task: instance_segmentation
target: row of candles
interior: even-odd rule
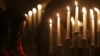
[[[67,6],[67,21],[66,25],[67,23],[66,28],[66,39],[70,39],[70,28],[71,30],[70,26],[71,26],[72,23],[72,32],[76,32],[75,33],[79,32],[80,26],[84,27],[83,28],[82,30],[83,34],[82,32],[82,37],[85,41],[87,38],[86,34],[87,30],[87,11],[85,7],[82,8],[83,18],[82,16],[83,21],[82,19],[83,23],[79,21],[79,9],[77,1],[75,1],[75,7],[76,5],[75,10],[75,20],[73,16],[72,18],[70,12],[70,8],[71,7]],[[99,9],[95,7],[94,9],[90,9],[89,18],[90,16],[89,21],[90,19],[91,31],[91,45],[95,45],[95,22],[94,17],[95,19],[94,14],[94,10],[97,14],[96,19],[97,17],[97,24],[96,22],[97,26],[97,32],[100,32],[100,28],[99,30],[100,26],[100,13]],[[27,13],[29,14],[25,14],[28,18],[28,20],[30,28],[32,27],[32,25],[36,26],[36,20],[38,20],[38,25],[41,21],[42,11],[42,6],[43,5],[39,4],[38,3],[37,8],[38,9],[34,8]],[[61,46],[62,45],[61,40],[61,24],[60,19],[61,21],[60,15],[61,14],[57,13],[57,46]],[[53,36],[52,29],[53,31],[52,21],[53,23],[52,18],[50,18],[49,23],[50,32],[50,36],[49,41],[50,39],[49,43],[50,41],[50,49],[52,52],[53,43],[52,45],[53,41]],[[33,20],[33,24],[32,22]],[[70,25],[70,21],[71,23]],[[37,17],[39,18],[36,18]]]
[[[66,25],[67,23],[66,30],[66,39],[70,39],[70,28],[71,30],[70,25],[71,27],[70,23],[71,21],[72,27],[72,32],[75,32],[73,33],[77,32],[76,33],[79,32],[80,26],[82,26],[83,27],[82,32],[83,32],[82,37],[85,41],[87,38],[87,33],[86,35],[87,29],[87,11],[85,7],[82,8],[83,18],[82,16],[83,22],[83,23],[79,21],[79,15],[78,17],[79,13],[79,9],[77,1],[75,1],[75,6],[76,4],[75,11],[75,20],[74,17],[71,17],[70,12],[70,8],[68,5],[67,10],[67,21]],[[89,18],[90,22],[91,30],[91,45],[95,45],[95,22],[94,17],[95,19],[94,14],[94,10],[97,14],[96,18],[97,16],[97,24],[96,22],[97,26],[97,32],[100,32],[100,13],[99,9],[95,7],[96,8],[90,9],[89,17],[91,18]],[[60,30],[61,26],[60,19],[60,15],[61,14],[57,13],[57,46],[61,46],[62,45],[61,42],[61,28]],[[53,36],[52,31],[52,27],[53,29],[52,25],[52,21],[53,22],[51,17],[49,21],[50,25],[49,23],[50,33],[50,49],[52,52],[52,47],[53,37],[52,34]]]
[[[32,10],[29,10],[27,14],[24,15],[28,18],[27,19],[29,25],[29,29],[32,29],[32,26],[36,27],[37,24],[40,24],[42,15],[42,6],[43,5],[39,4],[38,3],[37,8],[33,8]]]

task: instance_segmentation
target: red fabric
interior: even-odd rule
[[[20,39],[18,42],[18,49],[21,56],[26,56],[26,54],[24,53],[21,41]]]
[[[24,53],[21,41],[20,39],[17,43],[17,49],[20,55],[21,56],[26,56],[26,54]],[[12,51],[6,50],[2,53],[0,53],[0,56],[16,56],[17,55],[16,51]]]

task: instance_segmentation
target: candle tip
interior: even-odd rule
[[[40,4],[38,4],[37,7],[38,9],[42,9],[42,5]]]
[[[83,14],[84,13],[86,13],[86,8],[84,6],[82,9]]]
[[[37,12],[36,8],[34,8],[32,9],[33,13],[36,13]]]

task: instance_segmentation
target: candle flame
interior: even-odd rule
[[[27,17],[29,16],[27,14],[23,14]]]
[[[74,17],[71,17],[71,21],[74,25],[75,21],[74,23]]]
[[[85,6],[84,8],[83,6],[82,11],[83,13],[87,13]]]
[[[75,0],[75,5],[78,6],[78,2],[76,1]]]
[[[31,15],[32,15],[32,11],[29,11],[28,14]]]
[[[36,8],[34,8],[32,9],[33,13],[36,13],[37,12]]]
[[[42,9],[42,5],[40,4],[38,4],[37,7],[40,11]]]
[[[51,25],[52,23],[52,19],[50,17],[49,22]]]
[[[93,9],[90,9],[90,15],[93,20],[94,20],[94,14]]]
[[[94,10],[98,13],[99,13],[99,9],[95,7],[94,6]]]
[[[57,15],[58,18],[60,16],[58,12]]]
[[[67,8],[68,12],[70,9],[68,5]]]
[[[57,19],[60,20],[60,16],[58,12],[57,15]]]

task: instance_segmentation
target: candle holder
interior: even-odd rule
[[[96,34],[96,47],[100,47],[100,32],[97,31]]]
[[[87,39],[83,39],[82,41],[83,49],[83,56],[89,56],[89,50],[88,52],[89,48],[87,46]]]
[[[72,54],[70,50],[72,50],[71,41],[71,39],[65,39],[64,44],[64,48],[67,48],[65,49],[66,53],[66,56],[70,56]]]
[[[57,47],[57,56],[63,56],[64,54],[63,50],[64,51],[63,49],[65,47],[62,45],[58,46]]]
[[[94,56],[94,53],[95,47],[96,46],[92,45],[90,47],[89,53],[90,51],[89,55],[90,54],[89,56]]]
[[[53,53],[53,51],[48,51],[48,55],[50,56],[54,56]]]
[[[75,42],[75,50],[74,48],[75,52],[75,56],[78,56],[78,43],[77,45],[78,41],[77,43],[78,37],[79,32],[74,32]]]

